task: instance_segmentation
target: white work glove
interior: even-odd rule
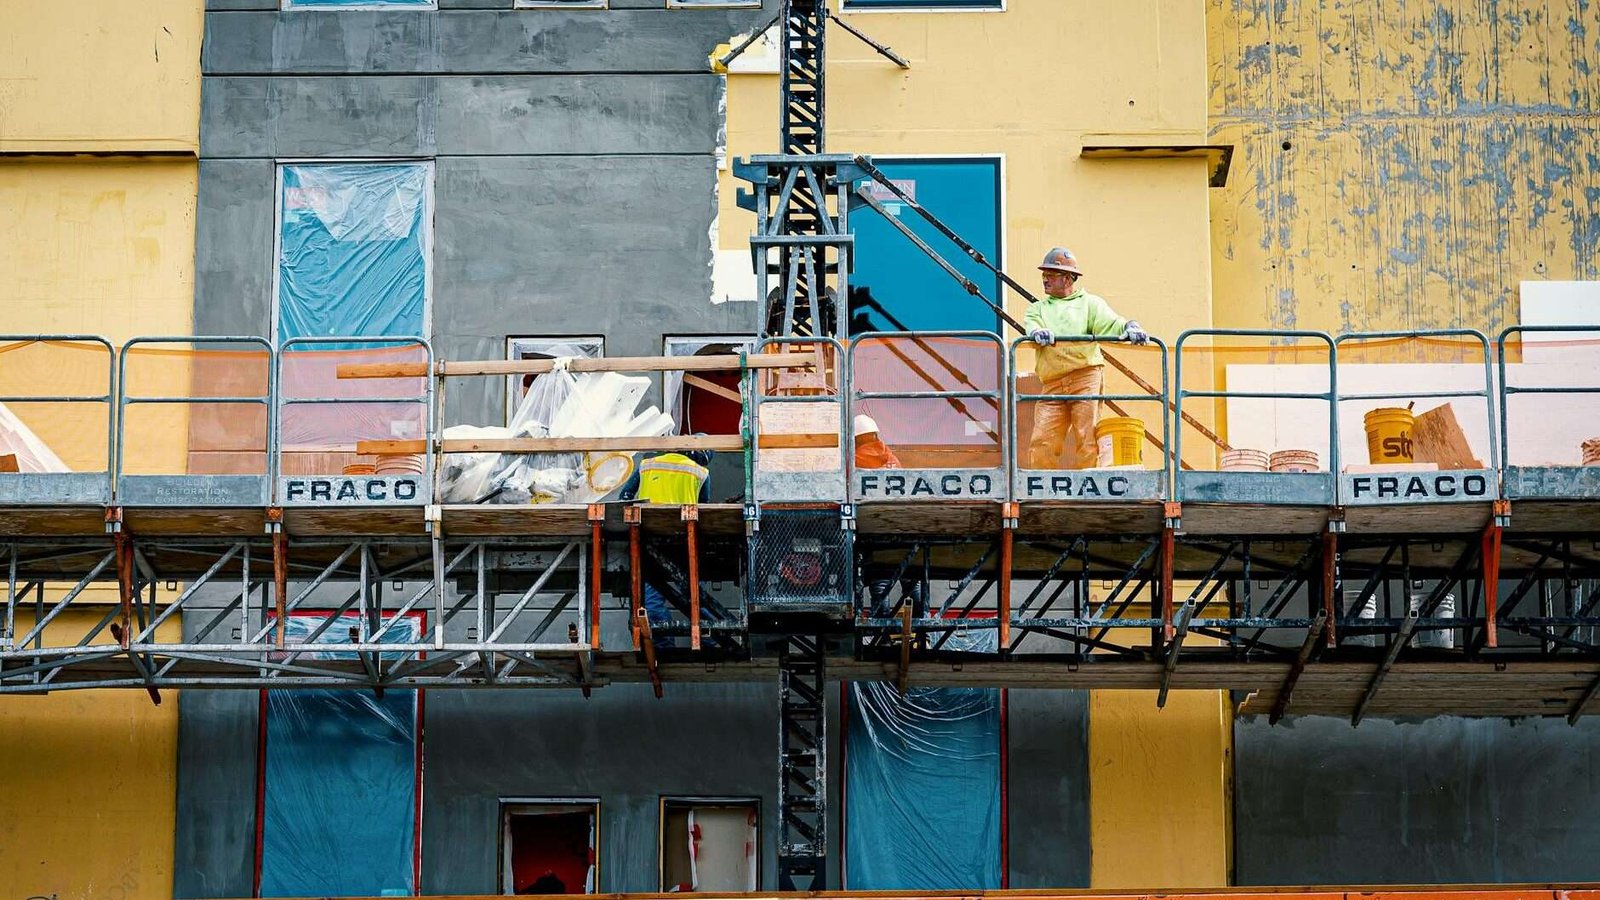
[[[1144,345],[1150,342],[1150,337],[1136,321],[1129,320],[1126,325],[1123,335],[1124,339],[1135,345]]]
[[[1055,341],[1052,332],[1046,329],[1037,329],[1030,332],[1028,336],[1031,341],[1038,345],[1047,347],[1052,345]]]

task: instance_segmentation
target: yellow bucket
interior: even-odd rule
[[[1375,465],[1413,463],[1413,447],[1411,435],[1415,417],[1408,408],[1379,408],[1368,412],[1364,418],[1370,463]]]
[[[1144,434],[1144,424],[1141,419],[1129,417],[1109,417],[1097,421],[1095,428],[1098,452],[1098,466],[1109,466],[1142,465],[1142,450]]]

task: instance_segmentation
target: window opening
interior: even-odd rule
[[[589,894],[598,891],[599,804],[597,800],[538,799],[501,800],[501,845],[500,890],[501,894]]]
[[[661,890],[679,892],[750,892],[758,889],[760,849],[759,842],[760,805],[757,799],[663,798],[661,818]]]
[[[596,335],[579,336],[508,337],[506,355],[508,360],[550,359],[561,357],[596,359],[605,357],[604,337]],[[535,374],[507,376],[505,388],[505,421],[510,424],[517,404],[534,382]]]
[[[663,381],[665,408],[678,424],[680,432],[686,434],[731,435],[740,434],[742,407],[738,398],[740,391],[740,377],[737,371],[730,372],[666,373]],[[755,342],[750,336],[703,336],[667,337],[664,341],[664,356],[734,355],[744,351],[753,351]]]

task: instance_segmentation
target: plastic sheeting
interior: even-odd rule
[[[283,166],[278,265],[278,341],[307,336],[416,336],[425,334],[427,218],[430,171],[425,164],[309,164]]]
[[[267,690],[260,896],[402,896],[414,893],[415,826],[417,813],[417,699],[414,691],[389,690],[380,700],[371,691],[302,690]],[[292,616],[285,622],[288,642],[304,642],[328,620],[320,616]],[[342,616],[313,641],[320,644],[349,644],[356,617]],[[398,623],[381,639],[386,643],[416,642],[421,623],[410,617]],[[331,652],[305,655],[331,657]]]
[[[846,748],[846,887],[851,890],[995,890],[1001,886],[1000,690],[987,689],[911,688],[903,698],[889,683],[858,683],[850,685]],[[993,642],[994,632],[967,638],[975,645]]]

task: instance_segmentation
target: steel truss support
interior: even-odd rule
[[[826,764],[825,639],[820,635],[790,635],[782,636],[779,648],[780,691],[779,782],[779,834],[777,847],[778,887],[780,891],[821,890],[828,886],[826,858]]]
[[[0,693],[30,693],[100,687],[143,687],[159,702],[159,689],[187,687],[299,687],[368,688],[492,685],[583,687],[606,683],[592,656],[599,647],[602,593],[594,589],[596,558],[583,539],[502,545],[481,541],[449,541],[442,537],[296,541],[293,556],[280,530],[264,538],[198,539],[148,537],[139,541],[115,532],[107,539],[18,540],[5,545],[7,578],[0,645]],[[72,608],[92,609],[101,619],[85,634],[76,630],[63,642],[51,625]],[[316,624],[292,642],[285,624],[295,615],[317,616]],[[399,624],[427,612],[432,628],[411,635]],[[182,617],[184,637],[164,639],[157,630]],[[98,584],[117,588],[116,602],[109,605],[88,589]],[[173,600],[158,599],[160,581],[185,584]],[[26,635],[16,635],[18,610],[35,607]],[[498,605],[505,595],[514,598],[508,609]],[[254,565],[264,555],[272,566]]]

